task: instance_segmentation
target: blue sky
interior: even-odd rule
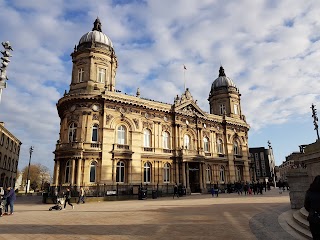
[[[281,164],[290,153],[299,150],[299,145],[315,142],[316,138],[311,116],[311,104],[319,105],[320,33],[319,1],[300,1],[294,0],[272,1],[232,0],[228,1],[216,0],[199,0],[102,1],[84,0],[74,1],[52,0],[0,0],[0,18],[1,24],[0,41],[10,40],[14,50],[8,70],[8,87],[4,90],[0,107],[0,121],[5,122],[5,126],[22,141],[19,170],[27,165],[29,157],[28,147],[34,146],[32,162],[42,163],[53,170],[53,163],[55,144],[59,137],[59,119],[56,108],[57,101],[69,87],[72,67],[70,55],[81,36],[92,29],[94,20],[98,15],[102,23],[102,31],[112,39],[119,63],[116,79],[116,88],[130,94],[134,94],[139,86],[142,97],[173,104],[174,96],[182,93],[184,87],[183,64],[187,66],[186,77],[186,84],[200,107],[205,111],[209,111],[208,96],[212,82],[217,78],[220,64],[222,64],[228,77],[232,79],[240,90],[242,111],[251,127],[249,134],[249,147],[267,147],[267,140],[271,141],[277,164]]]

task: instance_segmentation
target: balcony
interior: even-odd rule
[[[172,153],[172,150],[170,149],[163,149],[163,153]]]
[[[69,143],[60,143],[56,144],[56,150],[61,150],[76,149],[83,150],[83,143],[81,142],[71,142]]]
[[[131,157],[132,153],[133,153],[131,149],[131,146],[130,145],[122,144],[113,144],[113,146],[112,153],[113,151],[114,155],[119,156],[124,156]]]
[[[143,147],[143,151],[148,152],[152,152],[155,150],[153,148],[149,147]]]

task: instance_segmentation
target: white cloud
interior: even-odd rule
[[[22,168],[28,161],[28,146],[37,144],[34,154],[35,161],[53,165],[53,152],[59,131],[59,119],[55,104],[69,86],[71,78],[71,59],[69,55],[83,34],[92,29],[94,19],[98,15],[102,22],[102,29],[113,41],[119,64],[117,75],[117,89],[126,90],[134,95],[138,86],[141,90],[142,97],[172,103],[176,94],[181,94],[184,87],[183,64],[187,65],[186,84],[202,109],[208,112],[209,106],[207,99],[213,80],[217,77],[220,64],[224,66],[227,75],[233,79],[242,94],[242,109],[254,131],[305,116],[309,117],[309,107],[312,102],[317,103],[320,84],[318,80],[320,35],[320,25],[318,14],[320,5],[318,1],[301,2],[297,1],[253,1],[249,0],[235,1],[198,1],[194,0],[133,2],[126,4],[112,4],[112,1],[54,1],[15,1],[10,2],[2,0],[0,4],[0,21],[4,23],[0,35],[1,41],[10,40],[14,48],[13,57],[8,69],[9,80],[0,105],[1,121],[5,121],[7,126],[23,143],[22,154],[20,158]]]

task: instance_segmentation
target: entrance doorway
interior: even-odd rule
[[[199,193],[201,192],[200,185],[200,170],[199,163],[189,163],[189,179],[190,191],[193,193]]]

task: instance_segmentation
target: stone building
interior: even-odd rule
[[[279,170],[280,178],[281,180],[285,181],[289,180],[287,178],[288,172],[291,170],[289,169],[298,168],[300,165],[301,167],[302,162],[300,159],[300,158],[303,154],[303,152],[294,152],[292,153],[286,157],[286,160],[279,166]]]
[[[252,180],[266,181],[270,181],[270,182],[274,181],[275,175],[275,169],[274,171],[275,166],[275,162],[273,153],[272,148],[270,145],[268,149],[267,149],[263,147],[249,148],[250,155],[251,157],[254,161],[255,175],[255,179]]]
[[[246,121],[241,109],[240,94],[234,82],[224,74],[224,69],[220,67],[219,76],[212,84],[208,99],[210,109],[210,113],[205,112],[199,107],[188,89],[179,96],[174,97],[173,103],[169,104],[142,98],[138,89],[136,96],[124,94],[116,89],[116,71],[118,64],[117,58],[110,38],[102,32],[100,20],[96,19],[93,30],[83,35],[71,54],[73,64],[70,88],[58,102],[57,108],[60,119],[60,137],[55,148],[54,185],[65,185],[88,186],[96,184],[121,185],[172,185],[179,183],[186,187],[188,192],[203,192],[213,183],[223,184],[240,180],[245,181],[249,180],[248,135],[249,126]]]
[[[4,127],[4,123],[2,121],[0,124],[0,187],[4,187],[5,188],[9,186],[14,187],[17,177],[18,162],[19,162],[20,147],[22,143],[11,133]]]

